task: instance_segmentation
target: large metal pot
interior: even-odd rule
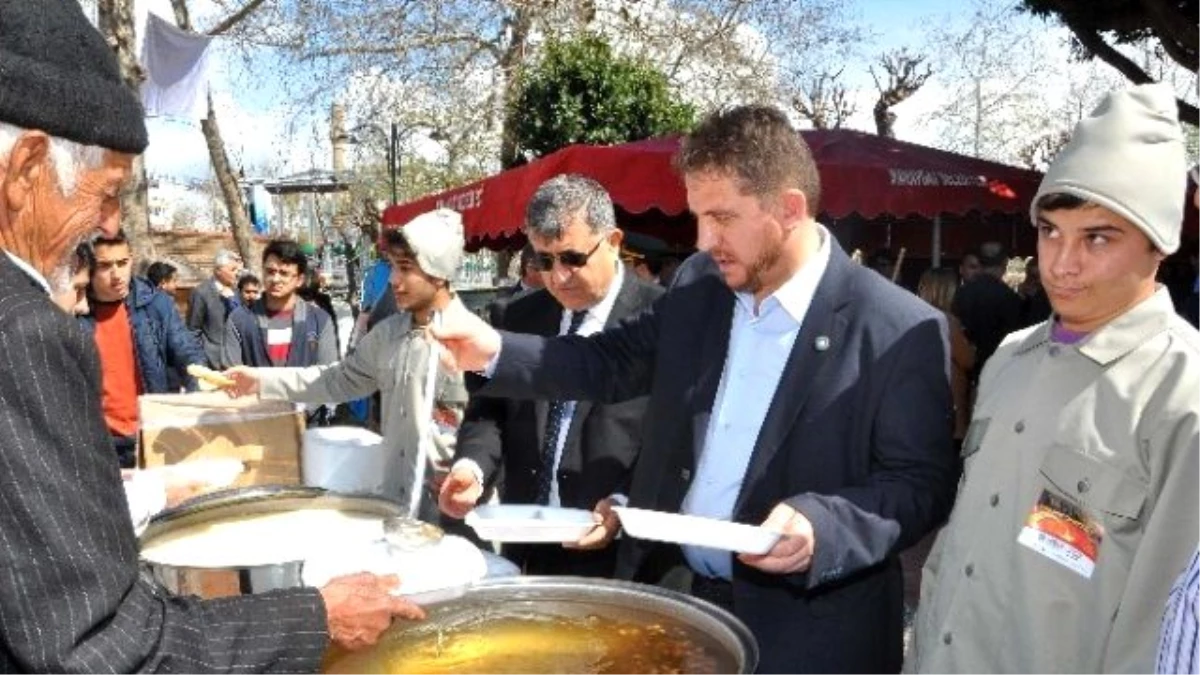
[[[336,494],[319,488],[294,486],[258,486],[220,491],[191,500],[177,508],[165,511],[154,518],[139,539],[143,548],[157,538],[225,520],[257,515],[315,509],[323,509],[388,518],[401,515],[402,506],[388,500],[369,496]],[[210,598],[265,592],[282,588],[303,586],[301,576],[303,559],[281,559],[267,565],[236,565],[225,567],[200,567],[169,565],[144,560],[157,580],[172,593]]]
[[[482,581],[470,586],[461,598],[425,607],[429,618],[420,624],[396,623],[375,648],[351,655],[333,653],[326,662],[326,670],[334,672],[387,672],[391,656],[404,657],[418,650],[435,634],[440,654],[444,640],[465,625],[471,626],[466,641],[483,640],[494,634],[501,622],[515,616],[536,619],[602,616],[643,625],[669,623],[699,634],[711,649],[721,657],[718,672],[753,673],[758,664],[758,646],[748,628],[733,615],[707,602],[670,590],[631,582],[571,577],[518,577]],[[574,653],[564,653],[562,665],[547,667],[550,672],[583,672]],[[541,653],[561,645],[562,650],[572,649],[570,640],[558,641],[552,639],[539,641],[537,647]],[[443,667],[453,671],[455,664],[422,663],[423,668],[436,672]],[[538,672],[537,667],[522,663],[515,672]],[[463,672],[474,672],[479,663],[467,664]],[[483,672],[508,672],[502,668]]]

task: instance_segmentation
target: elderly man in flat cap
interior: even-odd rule
[[[0,0],[0,354],[0,604],[0,671],[99,672],[172,671],[315,671],[330,640],[350,649],[374,641],[397,614],[418,618],[420,609],[388,594],[397,581],[364,574],[335,580],[322,589],[302,589],[211,601],[173,597],[138,572],[138,544],[131,526],[117,463],[100,406],[100,371],[95,348],[69,315],[54,305],[50,294],[70,287],[76,245],[98,229],[111,237],[118,227],[120,194],[134,159],[148,143],[138,99],[121,83],[115,57],[74,0]]]
[[[1031,207],[1031,220],[1038,230],[1039,272],[1054,313],[1047,321],[1008,336],[985,368],[962,451],[965,474],[954,510],[926,564],[915,636],[906,667],[923,672],[1153,672],[1161,618],[1175,577],[1197,550],[1200,453],[1200,333],[1175,313],[1168,291],[1154,282],[1160,261],[1179,248],[1185,189],[1185,152],[1173,91],[1162,85],[1145,85],[1112,93],[1084,120],[1047,172]],[[1194,635],[1184,648],[1195,650]]]

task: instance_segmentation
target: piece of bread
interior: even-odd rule
[[[236,386],[236,382],[232,379],[219,372],[198,364],[192,364],[187,366],[186,371],[191,376],[196,378],[202,382],[207,383],[219,388],[227,388]]]

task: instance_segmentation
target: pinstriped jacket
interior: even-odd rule
[[[101,413],[99,364],[94,345],[72,319],[53,305],[44,290],[0,252],[0,671],[99,672],[229,672],[316,671],[328,639],[320,594],[311,589],[209,601],[170,596],[139,570],[137,547],[115,458]]]

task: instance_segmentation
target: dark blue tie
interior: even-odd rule
[[[550,497],[557,443],[563,425],[569,423],[566,413],[568,401],[555,400],[550,403],[547,414],[545,431],[541,449],[542,466],[538,474],[537,495],[537,504],[548,505]],[[567,335],[574,335],[578,330],[587,312],[572,312]]]

